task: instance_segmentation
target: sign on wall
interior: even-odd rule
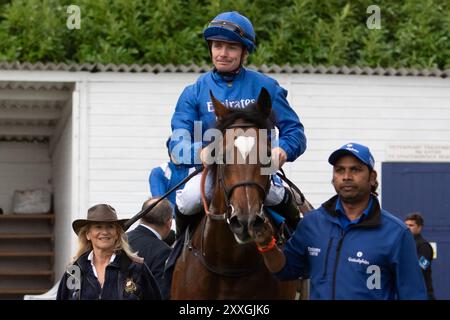
[[[384,161],[389,162],[395,161],[399,161],[430,162],[450,162],[450,144],[437,144],[415,143],[409,143],[407,144],[387,144],[386,149],[386,157]]]

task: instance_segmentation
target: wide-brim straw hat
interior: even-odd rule
[[[99,204],[92,207],[88,210],[87,219],[78,219],[72,222],[72,227],[77,236],[81,228],[88,224],[98,222],[117,222],[124,230],[124,223],[129,219],[118,219],[117,214],[114,208],[106,204]]]

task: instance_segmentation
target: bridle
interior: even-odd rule
[[[234,191],[238,188],[248,186],[252,186],[256,187],[263,197],[261,208],[257,215],[265,220],[263,205],[268,190],[270,186],[270,176],[268,175],[267,182],[265,186],[255,181],[245,181],[239,182],[230,186],[226,185],[224,177],[224,170],[226,163],[217,165],[219,184],[222,187],[226,204],[226,208],[225,212],[221,213],[212,212],[209,210],[205,194],[205,188],[206,178],[210,167],[205,166],[202,173],[201,182],[201,196],[205,212],[208,219],[219,221],[226,221],[229,226],[230,224],[230,219],[233,215],[235,210],[231,202],[231,198]],[[195,248],[189,240],[184,239],[188,244],[188,248],[193,251],[194,256],[198,256],[203,266],[211,272],[222,276],[231,277],[241,277],[249,275],[259,268],[259,264],[257,263],[250,268],[234,269],[220,268],[211,264],[206,261],[206,254],[204,250],[204,239],[206,220],[203,221],[201,233],[200,245],[199,249]],[[226,129],[248,128],[256,126],[250,123],[239,123],[228,126]]]
[[[236,189],[241,187],[252,186],[256,187],[262,196],[263,202],[266,197],[270,182],[270,177],[268,174],[266,185],[262,185],[261,183],[254,181],[244,181],[236,183],[230,186],[226,186],[224,171],[226,164],[217,164],[219,184],[222,188],[224,193],[226,207],[226,211],[223,213],[211,213],[208,207],[205,194],[205,186],[206,178],[208,171],[207,167],[203,170],[201,182],[201,186],[202,200],[204,207],[205,212],[211,219],[216,220],[227,220],[229,224],[229,218],[233,216],[235,210],[231,202],[231,198],[233,193]],[[237,123],[229,126],[225,129],[231,129],[246,128],[255,127],[255,125],[251,123]],[[264,219],[263,204],[261,204],[261,208],[257,215]]]

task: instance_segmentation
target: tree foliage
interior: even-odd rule
[[[220,12],[236,10],[248,16],[255,26],[258,50],[249,57],[249,62],[257,65],[268,64],[295,64],[364,66],[377,67],[450,68],[450,3],[446,0],[434,0],[376,1],[381,13],[381,29],[367,29],[366,22],[371,13],[365,12],[374,0],[289,0],[285,1],[265,0],[250,1],[238,0],[81,0],[0,0],[0,60],[14,61],[83,63],[168,64],[198,64],[209,63],[209,53],[201,32],[212,18]],[[70,30],[65,26],[69,15],[66,8],[72,4],[79,5],[81,12],[81,29]]]

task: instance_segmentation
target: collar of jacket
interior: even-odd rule
[[[352,228],[360,227],[373,228],[378,227],[381,223],[381,210],[379,202],[377,197],[371,195],[373,198],[373,202],[372,207],[367,217],[360,222],[352,226]],[[335,211],[336,203],[339,195],[335,195],[323,204],[322,205],[328,215],[335,220],[340,224],[338,220],[338,213]]]
[[[131,260],[122,250],[115,252],[116,256],[116,257],[113,262],[112,262],[107,266],[109,266],[123,270],[127,270],[132,261]],[[90,264],[89,260],[87,258],[90,252],[91,251],[87,251],[78,258],[74,264],[78,265],[83,273],[85,273]]]
[[[212,71],[213,78],[217,81],[227,82],[231,82],[235,80],[239,77],[243,75],[245,72],[245,68],[241,66],[236,72],[218,72],[216,68],[214,67]]]
[[[152,238],[159,239],[155,233],[147,227],[145,226],[142,223],[138,225],[135,230],[143,235],[151,236]],[[155,231],[156,233],[156,230]]]
[[[416,243],[417,248],[418,247],[425,243],[428,243],[428,241],[423,237],[421,233],[420,234],[414,235],[414,239]]]

